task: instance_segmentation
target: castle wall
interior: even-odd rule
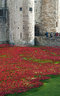
[[[8,41],[7,30],[7,28],[5,23],[1,18],[0,20],[0,43],[4,43]]]
[[[2,5],[2,0],[0,0],[0,8]]]
[[[4,19],[2,14],[0,13],[0,40],[0,44],[3,43],[7,42],[8,41],[8,37],[7,26],[7,22],[5,22],[5,19]],[[0,0],[0,12],[2,11],[3,10],[2,7],[5,7],[5,0]]]
[[[57,27],[57,32],[59,32],[60,34],[60,0],[58,0],[58,5],[57,3],[58,7],[58,14],[57,12],[58,16],[58,20]]]
[[[20,13],[20,6],[22,6],[22,1],[20,0],[10,0],[12,1],[8,0],[7,0],[7,4],[9,13],[9,42],[12,43],[16,43],[20,42],[20,33],[24,32],[23,31],[23,15],[21,11]],[[18,2],[17,3],[17,1],[18,1]]]
[[[34,45],[34,0],[10,0],[12,1],[8,0],[7,0],[7,4],[9,11],[9,39],[10,43],[13,43],[17,45],[31,45],[29,44]]]
[[[40,45],[45,46],[59,46],[60,44],[60,37],[59,36],[55,37],[55,34],[53,33],[58,32],[60,33],[60,0],[41,0],[43,1],[39,0],[35,0],[35,23],[38,27],[40,36],[38,35],[39,36],[35,36],[35,44],[38,46],[42,46]],[[48,39],[45,35],[45,33],[48,32]],[[52,35],[53,36],[51,39],[50,33],[53,32]]]
[[[25,43],[26,41],[26,44],[29,44],[30,46],[30,44],[33,45],[34,45],[34,0],[24,0],[23,3],[23,39]]]
[[[35,24],[39,24],[40,26],[41,22],[41,17],[42,5],[42,0],[34,0],[34,9],[35,13],[34,11],[35,15]]]
[[[8,39],[10,43],[14,43],[16,45],[34,45],[34,41],[35,35],[34,29],[35,25],[37,25],[39,30],[39,33],[42,33],[40,34],[39,35],[45,36],[45,32],[59,32],[60,30],[60,5],[58,5],[58,3],[60,4],[58,1],[60,0],[0,0],[0,6],[4,7],[5,5],[4,6],[4,1],[7,1],[8,13],[9,17],[8,21],[9,23],[6,22],[6,23],[2,20],[4,19],[0,19],[0,41],[8,41]],[[9,31],[8,31],[6,27],[10,28],[9,29]],[[6,25],[9,24],[9,27]]]
[[[57,7],[56,3],[57,5],[57,0],[42,0],[42,6],[41,19],[41,30],[44,32],[56,32],[56,21],[57,17],[56,12],[57,8],[56,5]]]
[[[56,32],[56,28],[57,16],[57,4],[58,0],[35,0],[35,24],[37,24],[39,28],[39,32],[43,34],[43,33],[47,32],[51,33],[49,32]]]
[[[2,7],[5,7],[5,0],[1,0],[2,4]]]

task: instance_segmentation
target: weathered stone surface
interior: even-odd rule
[[[57,4],[58,0],[34,0],[36,1],[35,6],[35,23],[37,24],[38,23],[39,24],[40,32],[56,32],[57,31],[56,28],[56,23],[58,19],[57,18],[57,10],[58,12],[57,8]],[[40,12],[39,13],[39,11],[40,11]]]
[[[4,19],[0,19],[0,43],[4,43],[4,42],[8,41],[8,35],[7,28],[8,30],[7,25],[3,20]]]
[[[34,45],[34,0],[8,0],[7,3],[9,10],[9,38],[10,42],[17,44],[15,45],[19,44],[20,46],[20,44],[25,45],[30,45],[28,44]],[[30,11],[29,9],[30,7]]]
[[[42,45],[47,44],[48,45],[48,42],[51,45],[51,41],[50,38],[48,40],[44,36],[47,31],[49,33],[53,32],[53,33],[58,31],[58,29],[60,29],[60,28],[58,28],[59,26],[57,28],[57,23],[60,24],[60,21],[58,22],[58,12],[60,12],[60,11],[58,11],[58,9],[59,7],[58,7],[58,0],[6,0],[7,2],[6,2],[7,3],[8,11],[9,12],[8,15],[9,15],[9,19],[8,19],[8,22],[4,26],[5,29],[3,30],[3,28],[1,27],[1,24],[2,22],[0,22],[0,40],[2,42],[2,41],[8,41],[8,38],[10,43],[14,43],[15,45],[19,45],[19,46],[25,46],[25,45],[28,46],[28,45],[34,45],[34,37],[35,37],[34,28],[36,26],[38,27],[38,34],[39,34],[39,37],[38,38],[40,38],[40,39],[36,39],[39,40],[38,42],[40,42],[41,39],[41,43]],[[2,1],[0,0],[0,6],[4,7],[5,5],[4,5],[5,0],[3,0]],[[53,41],[52,42],[54,44],[54,42],[56,43],[55,41],[56,41],[55,39],[52,39]],[[8,25],[9,24],[9,26],[7,26],[8,28],[6,28],[6,25]],[[59,45],[59,40],[57,40]],[[59,16],[60,16],[60,13],[59,13]],[[60,17],[59,17],[59,20],[60,20]],[[41,37],[41,36],[43,36]],[[44,40],[46,40],[44,41]],[[40,43],[39,44],[40,45]],[[9,22],[9,23],[8,23]],[[36,31],[37,32],[37,31]],[[50,34],[49,34],[50,35]],[[50,41],[49,40],[50,40]],[[43,43],[43,44],[42,43]]]
[[[43,30],[43,32],[56,32],[56,0],[43,0],[42,3],[42,8],[41,21],[41,27]]]
[[[60,35],[59,37],[55,37],[55,36],[51,38],[52,37],[41,36],[37,37],[36,35],[35,40],[35,45],[40,46],[60,46]]]

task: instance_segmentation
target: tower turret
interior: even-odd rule
[[[14,43],[16,45],[31,45],[29,44],[34,45],[34,0],[7,0],[7,3],[9,11],[9,39],[10,43]]]
[[[57,0],[42,0],[42,8],[41,21],[41,30],[43,30],[43,32],[47,32],[46,31],[50,33],[51,32],[56,32],[56,18],[57,20],[56,16],[57,17],[56,13],[57,15],[56,10],[57,10],[56,6]]]

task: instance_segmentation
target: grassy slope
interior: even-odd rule
[[[13,94],[5,95],[8,96],[60,96],[60,76],[56,77],[50,79],[43,82],[45,82],[44,85],[38,88],[34,88],[24,93]]]

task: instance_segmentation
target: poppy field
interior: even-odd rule
[[[4,96],[6,94],[11,94],[24,92],[30,89],[35,88],[41,86],[43,86],[43,80],[50,79],[51,77],[51,75],[60,75],[60,47],[54,47],[56,48],[52,47],[20,47],[12,46],[6,45],[8,46],[2,45],[0,45],[0,96]]]

